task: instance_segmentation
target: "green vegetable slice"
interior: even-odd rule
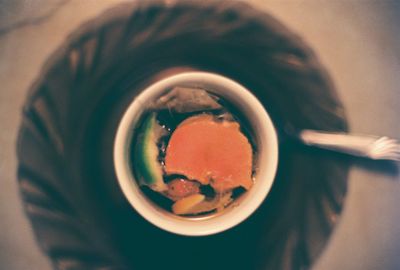
[[[134,157],[133,164],[136,176],[139,184],[148,186],[155,191],[161,192],[167,190],[167,186],[163,180],[163,172],[160,164],[158,158],[159,151],[156,143],[163,134],[163,129],[157,122],[155,113],[150,113],[144,120],[143,124],[139,130],[136,145],[134,152]]]

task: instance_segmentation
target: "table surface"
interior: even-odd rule
[[[385,135],[400,139],[400,122],[396,116],[400,114],[400,108],[397,104],[400,100],[400,38],[398,27],[400,23],[400,1],[374,1],[258,0],[251,0],[250,2],[273,15],[304,38],[315,50],[321,61],[327,68],[331,75],[346,109],[352,132]],[[68,34],[83,22],[100,14],[105,10],[123,1],[117,0],[34,0],[0,1],[0,80],[2,84],[0,93],[0,268],[9,270],[32,269],[51,270],[51,264],[37,247],[29,222],[24,213],[16,180],[16,163],[15,144],[21,116],[21,108],[29,87],[38,74],[47,57],[64,41]],[[397,253],[400,248],[400,212],[397,207],[400,203],[400,178],[396,171],[396,167],[379,164],[375,166],[366,166],[361,163],[351,168],[348,194],[340,221],[320,259],[316,263],[313,269],[400,269],[400,259]]]

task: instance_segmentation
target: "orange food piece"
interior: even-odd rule
[[[195,194],[200,192],[199,183],[185,179],[177,178],[168,183],[168,188],[167,193],[169,197],[175,201],[187,196]]]
[[[221,192],[241,186],[248,190],[252,185],[252,149],[248,140],[245,135],[241,133],[239,124],[235,122],[224,121],[220,122],[215,121],[212,115],[203,114],[198,116],[190,117],[179,125],[173,133],[167,147],[165,162],[165,169],[168,174],[180,174],[184,175],[190,179],[194,179],[205,185],[209,184],[214,188],[216,192]]]

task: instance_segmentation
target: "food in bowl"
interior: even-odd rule
[[[176,86],[166,92],[155,101],[148,105],[136,125],[132,141],[131,164],[134,177],[148,198],[162,208],[179,216],[196,216],[217,213],[234,204],[235,200],[252,188],[256,169],[257,150],[253,140],[252,131],[246,126],[246,119],[225,99],[212,93],[206,89],[193,87]]]

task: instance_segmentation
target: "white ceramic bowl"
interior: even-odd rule
[[[218,233],[233,227],[243,221],[253,213],[265,199],[269,192],[273,183],[277,168],[278,158],[278,144],[276,132],[272,122],[264,108],[254,95],[241,85],[230,79],[216,74],[204,72],[184,72],[158,81],[142,91],[132,102],[124,114],[118,128],[114,145],[114,165],[119,184],[125,196],[136,211],[151,223],[167,231],[181,235],[196,236],[208,235]],[[220,214],[204,218],[186,218],[177,216],[162,209],[154,204],[143,194],[134,178],[129,154],[135,125],[149,102],[157,98],[173,86],[195,86],[204,88],[227,100],[244,114],[255,134],[255,141],[258,152],[258,166],[253,187],[238,199],[238,204],[225,210]]]

